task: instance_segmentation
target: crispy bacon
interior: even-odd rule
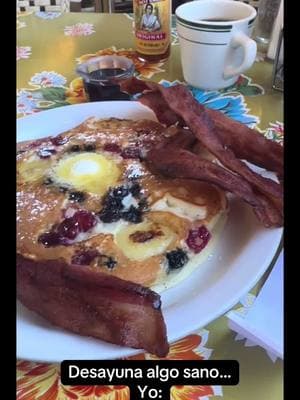
[[[139,97],[139,101],[146,106],[152,109],[156,116],[159,122],[167,126],[174,125],[179,121],[179,117],[168,107],[164,99],[160,96],[159,96],[157,92],[148,92]],[[183,125],[183,123],[180,124]]]
[[[197,142],[197,140],[190,130],[181,128],[179,127],[168,127],[165,132],[167,135],[163,138],[161,140],[156,146],[152,146],[154,149],[162,147],[168,147],[168,149],[174,148],[177,149],[177,148],[188,149],[194,148],[194,146]]]
[[[67,264],[62,260],[51,260],[37,261],[28,259],[18,254],[17,259],[17,297],[25,306],[41,315],[55,325],[79,334],[98,338],[115,344],[144,349],[149,352],[160,357],[166,356],[169,350],[166,333],[166,329],[161,310],[160,296],[156,293],[145,287],[100,272],[96,272],[88,267],[81,267]]]
[[[247,165],[237,158],[232,151],[224,146],[217,132],[213,121],[206,112],[205,107],[197,102],[187,88],[182,85],[176,85],[165,89],[162,85],[155,85],[159,90],[170,108],[178,115],[182,118],[200,142],[213,154],[221,161],[224,166],[241,175],[250,183],[260,191],[265,194],[278,198],[282,198],[282,187],[273,181],[257,174],[248,168]],[[151,88],[153,83],[149,84]]]
[[[283,147],[275,141],[266,139],[263,135],[256,130],[249,127],[229,118],[219,111],[207,108],[208,115],[213,119],[219,135],[225,145],[232,149],[237,157],[241,159],[244,159],[258,166],[274,172],[281,176],[283,175]]]
[[[267,139],[257,131],[229,118],[220,111],[205,108],[206,111],[213,120],[218,134],[222,140],[224,145],[228,146],[235,153],[236,157],[246,160],[261,167],[265,168],[270,171],[276,172],[279,176],[283,176],[283,150],[282,146],[275,142]],[[135,78],[131,78],[122,83],[123,90],[131,94],[144,93],[139,99],[139,101],[151,108],[155,113],[159,121],[164,124],[169,125],[179,122],[182,125],[182,120],[172,111],[167,103],[158,92],[161,85],[153,82],[143,81]],[[200,104],[197,105],[201,108]]]
[[[148,153],[147,158],[149,166],[155,171],[169,177],[200,180],[214,184],[219,187],[234,194],[252,206],[255,213],[260,221],[267,227],[282,225],[282,215],[272,203],[264,196],[254,192],[248,182],[239,176],[208,160],[202,159],[193,153],[183,149],[178,149],[172,148],[172,152],[168,147],[161,147],[152,150]]]
[[[240,181],[244,180],[248,182],[251,193],[251,202],[255,198],[261,206],[253,206],[258,217],[265,226],[277,226],[282,224],[283,216],[283,190],[281,185],[252,171],[239,157],[246,158],[253,161],[259,159],[259,166],[263,159],[261,150],[258,151],[259,154],[255,157],[246,157],[250,150],[253,151],[253,141],[257,143],[256,139],[250,141],[251,145],[246,152],[242,149],[246,142],[240,139],[236,132],[229,138],[229,132],[237,129],[236,124],[240,127],[241,124],[235,122],[229,126],[225,134],[218,129],[216,123],[224,124],[224,119],[218,111],[212,113],[202,105],[197,102],[189,91],[185,85],[177,85],[166,88],[156,83],[152,82],[137,83],[137,79],[131,79],[124,83],[123,90],[133,93],[138,89],[143,91],[140,101],[149,106],[156,112],[159,120],[167,125],[174,122],[176,115],[179,125],[186,126],[190,129],[201,144],[222,163],[221,164],[234,173],[240,176]],[[275,145],[276,149],[280,147],[276,154],[281,156],[281,164],[282,162],[282,150],[279,145]],[[256,132],[255,137],[263,138],[258,143],[266,143],[266,139]],[[229,185],[228,190],[234,193],[239,189]],[[248,137],[250,129],[246,128],[244,137]],[[224,183],[219,180],[218,185],[224,188]],[[155,104],[155,99],[159,99],[159,105]],[[165,105],[165,110],[162,112],[163,105]],[[233,152],[235,148],[238,155]],[[166,161],[161,159],[161,164]],[[228,186],[228,182],[225,182],[225,186]],[[243,196],[239,196],[248,202]],[[173,146],[172,151],[177,148]],[[217,112],[219,117],[215,117]],[[266,163],[270,165],[270,160]],[[165,104],[161,100],[165,100]],[[211,115],[214,116],[212,120]]]

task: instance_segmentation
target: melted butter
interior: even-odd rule
[[[99,163],[97,163],[91,160],[79,160],[79,161],[75,163],[71,169],[71,173],[74,175],[79,175],[92,174],[96,174],[100,172],[100,170]]]
[[[207,215],[207,210],[205,206],[199,206],[175,197],[168,193],[166,193],[164,197],[160,199],[152,205],[151,210],[154,211],[166,211],[174,214],[182,218],[185,218],[191,221],[200,220],[204,220]]]
[[[66,184],[79,190],[81,190],[96,194],[103,194],[107,191],[109,187],[115,185],[121,174],[121,171],[113,159],[109,158],[97,153],[82,153],[77,155],[72,155],[62,158],[53,169],[53,178],[60,183]]]
[[[79,242],[88,240],[93,237],[102,234],[110,234],[114,236],[122,229],[127,226],[129,225],[127,221],[120,220],[119,221],[111,223],[104,223],[101,221],[98,222],[93,229],[87,232],[82,232],[78,235],[74,241],[74,243],[78,243]]]

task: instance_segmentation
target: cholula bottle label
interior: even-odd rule
[[[170,33],[171,29],[170,0],[134,0],[135,28],[135,35],[136,49],[139,54],[147,56],[161,56],[161,59],[168,56],[170,44]]]

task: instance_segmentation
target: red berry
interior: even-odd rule
[[[78,223],[79,228],[81,232],[86,232],[96,225],[97,222],[95,216],[90,212],[84,210],[80,210],[75,213],[72,218]]]
[[[75,239],[76,237],[80,232],[79,226],[78,222],[71,217],[69,218],[67,218],[60,223],[57,229],[58,233],[62,236],[67,238],[71,240]]]
[[[39,236],[38,241],[38,242],[43,244],[46,247],[53,247],[61,245],[66,245],[68,244],[65,238],[61,236],[58,232],[47,232]]]
[[[106,151],[116,153],[121,153],[121,149],[119,145],[115,143],[106,143],[105,145],[104,143],[103,150]]]
[[[205,248],[211,237],[210,233],[204,225],[196,229],[190,230],[188,236],[186,240],[187,246],[191,249],[196,253],[198,253]]]
[[[80,210],[75,212],[72,216],[64,219],[61,223],[53,225],[51,231],[43,234],[38,238],[38,241],[43,244],[47,247],[52,247],[60,245],[70,245],[70,240],[74,240],[80,232],[86,232],[96,225],[97,221],[95,216],[90,211]]]
[[[121,156],[125,159],[139,159],[140,157],[140,151],[138,147],[128,147],[122,150]]]
[[[60,135],[57,136],[50,139],[50,140],[53,145],[58,146],[62,145],[68,142],[69,139],[66,137],[64,137]]]

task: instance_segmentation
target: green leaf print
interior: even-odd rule
[[[66,96],[65,95],[66,89],[59,87],[50,87],[48,88],[41,88],[40,91],[42,93],[44,100],[53,101],[65,101]]]

